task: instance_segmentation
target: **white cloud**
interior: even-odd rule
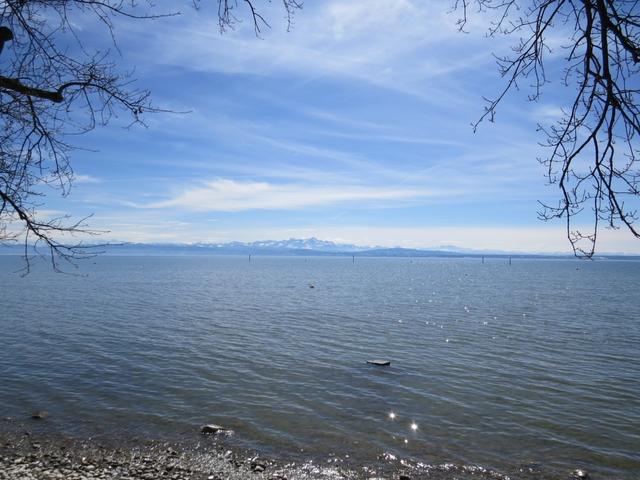
[[[90,175],[82,174],[74,174],[73,177],[73,183],[76,184],[97,183],[101,183],[101,180],[96,177]]]
[[[293,73],[306,80],[326,76],[354,80],[418,97],[429,103],[459,105],[465,98],[477,100],[478,95],[463,88],[456,89],[450,74],[482,65],[493,65],[489,47],[483,43],[484,30],[465,35],[456,29],[456,15],[448,13],[449,5],[440,1],[376,0],[353,0],[349,2],[330,1],[308,6],[297,16],[295,28],[290,32],[275,22],[273,28],[264,32],[264,39],[257,39],[246,21],[237,30],[221,35],[212,25],[215,21],[208,15],[190,15],[165,24],[165,28],[148,30],[147,48],[137,61],[143,68],[156,69],[160,65],[200,72],[235,74],[279,75],[285,72]]]
[[[554,105],[550,105],[539,105],[532,109],[532,114],[533,118],[538,121],[543,122],[555,122],[563,118],[564,114],[563,110],[561,107]]]
[[[60,210],[48,209],[39,209],[36,213],[38,218],[43,219],[52,219],[65,217],[68,214],[65,212]]]
[[[200,186],[187,189],[168,200],[142,206],[146,208],[164,208],[175,207],[191,211],[214,211],[235,212],[247,210],[287,210],[354,202],[401,201],[443,195],[444,191],[415,188],[396,188],[355,185],[338,185],[334,186],[298,184],[278,184],[265,182],[241,181],[226,179],[217,179]]]

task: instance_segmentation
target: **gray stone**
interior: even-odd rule
[[[213,424],[206,424],[201,427],[201,433],[204,435],[210,435],[225,432],[226,430],[225,428],[219,425]]]
[[[370,364],[378,366],[390,366],[391,364],[392,363],[388,360],[377,359],[373,359],[371,360],[367,360],[367,364]]]

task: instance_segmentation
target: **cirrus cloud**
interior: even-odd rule
[[[422,188],[377,187],[358,185],[313,185],[289,183],[280,184],[276,183],[249,181],[238,181],[230,179],[219,178],[196,187],[186,189],[167,200],[144,205],[143,208],[169,208],[174,207],[187,210],[204,212],[211,211],[234,212],[249,210],[292,210],[310,207],[368,201],[407,201],[420,198],[440,196],[447,192]]]

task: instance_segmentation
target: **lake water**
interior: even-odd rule
[[[236,431],[228,442],[272,455],[297,459],[347,455],[363,464],[386,452],[421,461],[480,465],[503,472],[516,472],[521,464],[537,463],[547,474],[561,478],[579,466],[602,478],[634,479],[640,470],[640,261],[516,260],[510,267],[504,259],[442,259],[306,258],[240,257],[103,257],[81,263],[80,276],[54,274],[42,264],[24,279],[14,272],[22,265],[19,257],[0,257],[0,415],[27,418],[33,410],[47,410],[50,415],[43,425],[52,432],[80,437],[109,438],[197,439],[201,423],[219,423]],[[371,358],[391,359],[391,367],[375,367],[364,363]]]

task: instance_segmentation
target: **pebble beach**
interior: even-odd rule
[[[531,473],[539,473],[539,480],[559,478],[533,471],[537,466],[524,466],[514,475],[508,475],[480,467],[449,464],[429,465],[403,460],[389,454],[380,457],[380,461],[373,465],[357,465],[340,458],[316,459],[303,462],[289,462],[262,457],[253,452],[230,449],[222,439],[202,436],[201,441],[186,445],[155,441],[127,441],[120,444],[112,442],[108,444],[90,439],[81,440],[30,431],[29,424],[19,424],[5,420],[0,425],[0,480],[152,480],[156,479],[179,480],[238,480],[243,479],[266,480],[418,480],[422,479],[441,480],[515,480],[519,478],[532,478]]]
[[[354,476],[333,471],[328,476],[316,469],[279,465],[269,460],[240,455],[216,443],[209,442],[188,450],[160,442],[144,442],[140,445],[123,447],[107,446],[96,442],[57,438],[53,439],[27,433],[4,433],[0,434],[0,480],[97,480],[114,479],[123,480],[182,479],[205,480],[232,480],[245,478],[279,480],[294,478],[307,479],[338,478],[358,478]]]

